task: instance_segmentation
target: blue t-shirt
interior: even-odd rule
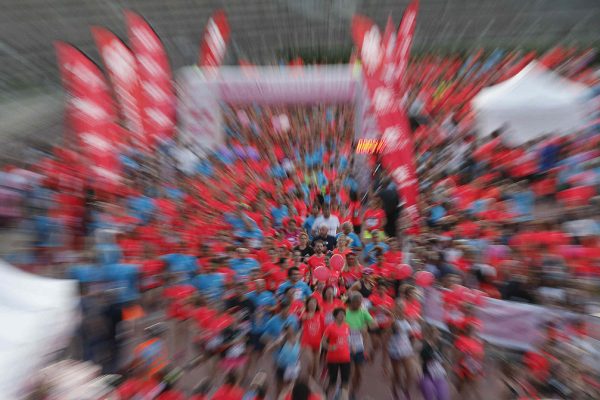
[[[254,312],[251,322],[251,332],[257,335],[261,335],[265,333],[267,328],[267,325],[271,318],[273,316],[269,313]]]
[[[270,318],[267,322],[265,326],[264,333],[272,338],[277,338],[282,334],[284,325],[291,325],[296,332],[299,328],[299,322],[298,318],[295,314],[291,314],[284,318],[280,315],[275,315]]]
[[[102,266],[104,278],[107,281],[109,289],[115,289],[117,294],[115,301],[118,303],[122,303],[131,301],[139,298],[138,285],[139,269],[137,265],[127,264],[112,264]]]
[[[248,278],[251,273],[259,268],[259,264],[255,259],[249,258],[245,258],[243,259],[231,259],[229,263],[232,270],[234,270],[238,279],[243,279]]]
[[[350,232],[350,233],[345,235],[347,238],[351,240],[351,242],[349,246],[350,247],[354,248],[355,247],[362,247],[362,244],[358,235],[354,232]],[[344,233],[338,233],[336,238],[338,238]]]
[[[308,285],[304,281],[300,281],[293,285],[290,281],[286,281],[280,285],[276,292],[277,296],[283,295],[286,290],[291,287],[300,290],[302,296],[302,300],[304,300],[312,295],[312,291]]]
[[[281,226],[282,224],[283,219],[289,215],[288,211],[287,206],[283,205],[280,207],[273,207],[271,210],[271,215],[274,221],[273,225],[277,227]]]
[[[206,274],[202,274],[198,275],[191,280],[192,285],[193,285],[205,296],[211,299],[216,299],[222,295],[224,286],[225,278],[224,274],[220,273],[210,273]]]
[[[286,177],[286,173],[284,168],[283,167],[279,165],[276,165],[271,168],[271,175],[276,178],[281,179]]]
[[[303,227],[309,235],[309,237],[312,241],[312,236],[311,231],[312,233],[312,227],[316,218],[312,215],[309,215],[306,219],[303,225]]]
[[[276,355],[276,363],[278,367],[283,369],[298,364],[300,355],[300,349],[301,347],[299,341],[295,343],[289,343],[286,341],[279,350]]]
[[[555,164],[558,157],[559,149],[557,145],[553,144],[549,144],[542,148],[540,155],[540,163],[539,167],[542,172],[544,172],[554,167]]]
[[[255,221],[247,215],[243,215],[248,223],[248,227],[243,219],[231,213],[227,213],[225,216],[225,221],[231,225],[234,231],[234,235],[238,237],[247,238],[262,238],[262,232]]]
[[[376,262],[376,256],[375,251],[376,247],[380,247],[382,249],[383,253],[385,253],[389,250],[389,246],[385,243],[381,242],[377,243],[378,244],[370,243],[366,244],[364,250],[366,261],[368,264],[372,264]]]
[[[319,171],[317,175],[317,185],[320,189],[321,188],[328,185],[328,180],[322,171]]]
[[[212,177],[213,175],[213,167],[212,163],[208,160],[201,160],[196,166],[196,171],[202,175],[206,176],[207,177]]]
[[[520,220],[528,220],[532,218],[532,216],[535,200],[535,196],[533,192],[529,190],[525,191],[516,193],[511,196],[513,203],[513,211],[520,216]]]
[[[275,296],[271,291],[266,291],[266,290],[259,293],[253,291],[247,294],[248,299],[250,299],[253,303],[256,308],[269,307],[274,307],[277,303]]]
[[[155,210],[155,204],[153,199],[149,197],[143,196],[138,196],[134,197],[131,197],[128,202],[129,207],[133,212],[134,216],[143,222],[144,224],[148,222]]]
[[[446,215],[446,211],[444,207],[438,205],[436,206],[435,206],[431,209],[430,220],[434,223],[441,219],[442,218]]]

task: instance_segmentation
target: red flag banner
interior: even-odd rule
[[[410,50],[412,46],[413,39],[416,26],[416,21],[419,5],[419,0],[415,0],[407,6],[398,30],[396,42],[395,71],[396,88],[401,92],[401,96],[404,96],[404,90],[403,85],[409,60]]]
[[[63,84],[68,96],[66,108],[67,124],[72,130],[76,137],[83,156],[90,167],[90,175],[93,179],[95,185],[116,185],[120,179],[120,169],[118,157],[118,143],[114,128],[117,117],[110,91],[100,70],[87,56],[71,45],[61,42],[56,42],[55,47]]]
[[[230,35],[230,27],[225,12],[222,10],[217,10],[209,19],[204,32],[200,48],[200,54],[198,62],[199,66],[203,67],[216,69],[221,65],[225,56],[227,45]]]
[[[410,4],[405,14],[395,41],[386,33],[382,39],[376,25],[366,17],[358,16],[353,17],[352,31],[354,40],[362,58],[365,83],[370,99],[371,107],[382,135],[383,146],[382,151],[382,164],[394,181],[400,196],[405,201],[405,208],[415,228],[418,224],[418,182],[415,170],[412,138],[409,121],[400,101],[404,93],[400,84],[405,74],[418,6],[418,1]],[[388,20],[387,32],[391,24]]]
[[[139,93],[140,88],[137,70],[137,62],[131,51],[115,34],[108,30],[100,27],[93,27],[92,31],[97,47],[105,66],[115,94],[116,99],[120,107],[121,115],[127,130],[133,133],[134,144],[139,147],[146,147],[146,142],[144,139],[142,121],[140,110]]]
[[[175,129],[176,103],[173,87],[171,70],[166,52],[158,36],[146,21],[140,16],[130,11],[126,11],[125,15],[127,23],[129,41],[136,60],[140,85],[139,98],[141,108],[142,122],[146,143],[153,145],[157,139],[166,139],[172,137]]]

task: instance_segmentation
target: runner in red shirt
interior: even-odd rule
[[[311,277],[315,268],[322,265],[326,265],[326,260],[324,252],[325,249],[323,241],[316,241],[314,249],[315,253],[307,259],[306,263],[309,267],[309,272]]]
[[[344,308],[344,303],[340,299],[335,297],[335,288],[332,286],[328,286],[324,289],[323,296],[323,300],[320,306],[321,310],[323,314],[326,326],[334,322],[333,311],[338,308]]]
[[[378,230],[384,229],[383,228],[386,223],[386,215],[384,211],[381,207],[381,202],[379,198],[375,198],[370,201],[369,208],[365,211],[363,219],[364,219],[363,225],[365,230],[370,231],[375,229]]]
[[[455,342],[455,351],[457,352],[456,363],[456,372],[459,380],[457,389],[461,398],[467,398],[470,396],[473,398],[480,398],[477,392],[477,384],[479,379],[483,373],[483,363],[484,353],[483,342],[474,336],[474,326],[468,325],[463,334],[458,336]]]
[[[314,297],[309,297],[305,302],[305,309],[301,315],[302,329],[301,344],[308,359],[311,366],[308,373],[316,378],[317,374],[320,370],[319,366],[319,362],[321,347],[321,343],[325,326],[324,316],[320,311],[317,299]]]
[[[346,315],[345,310],[341,308],[336,308],[333,313],[334,317],[334,323],[330,324],[325,330],[322,345],[327,351],[326,359],[329,377],[329,382],[327,390],[327,398],[333,398],[333,392],[336,386],[338,377],[338,372],[341,376],[341,383],[342,393],[341,398],[347,398],[351,367],[350,347],[349,345],[350,329],[348,325],[345,321]]]
[[[377,323],[377,328],[370,330],[371,336],[373,343],[373,357],[375,357],[375,353],[382,347],[382,343],[386,341],[383,335],[390,326],[392,322],[391,313],[394,310],[395,302],[393,298],[387,294],[388,289],[385,280],[381,278],[377,280],[377,284],[375,292],[370,295],[368,299],[371,304],[369,311],[373,318]]]
[[[361,202],[357,198],[356,192],[350,192],[350,198],[351,200],[349,204],[348,209],[350,217],[350,220],[353,226],[354,232],[358,235],[360,235],[361,231],[363,217],[362,219],[362,206]]]
[[[346,264],[343,269],[341,275],[343,279],[344,283],[346,287],[350,287],[362,277],[362,272],[363,268],[358,262],[356,253],[351,252],[346,255]]]

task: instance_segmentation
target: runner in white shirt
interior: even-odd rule
[[[317,217],[313,223],[312,228],[312,232],[315,236],[319,227],[323,225],[327,226],[328,230],[328,234],[335,237],[340,226],[339,220],[337,216],[331,215],[330,205],[326,203],[323,206],[323,214]]]
[[[394,312],[394,321],[391,327],[391,334],[388,343],[388,351],[389,359],[392,369],[392,378],[391,387],[394,398],[398,398],[398,394],[397,389],[399,384],[407,398],[414,381],[412,369],[413,351],[412,341],[413,329],[408,321],[405,317],[403,303],[397,300]]]

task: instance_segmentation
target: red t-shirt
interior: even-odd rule
[[[402,261],[403,254],[401,251],[397,250],[390,250],[385,253],[384,254],[384,259],[386,263],[400,264]]]
[[[364,219],[365,225],[367,230],[377,229],[381,229],[383,225],[383,221],[385,217],[385,212],[380,209],[368,209],[364,215]]]
[[[235,386],[223,385],[213,394],[212,400],[242,400],[244,396],[243,390]]]
[[[354,202],[350,202],[349,209],[352,225],[357,226],[361,225],[361,205],[360,201],[352,201]]]
[[[302,322],[302,332],[301,343],[302,345],[314,348],[318,348],[321,342],[325,328],[324,314],[317,312],[310,318],[304,319]]]
[[[318,256],[315,254],[311,256],[310,256],[307,261],[306,263],[310,268],[311,271],[314,271],[315,268],[321,265],[326,265],[325,260],[325,255]]]
[[[326,325],[333,323],[333,317],[332,312],[337,308],[345,308],[344,303],[340,299],[336,298],[331,302],[323,301],[320,305],[321,311],[324,317]]]
[[[346,271],[342,271],[341,276],[344,278],[346,285],[351,285],[357,281],[362,277],[362,268],[359,264],[359,266],[351,268],[350,270]]]
[[[333,323],[324,330],[324,336],[327,340],[328,344],[328,350],[326,359],[328,363],[346,363],[350,362],[350,350],[349,343],[350,329],[347,323],[340,325]]]
[[[381,297],[378,293],[374,293],[369,296],[369,300],[373,307],[381,308],[387,310],[393,310],[395,303],[394,299],[390,295],[385,294]],[[389,316],[381,310],[372,310],[371,314],[380,327],[387,327],[391,325],[391,320]]]
[[[267,286],[268,290],[275,291],[283,282],[287,280],[287,272],[278,267],[270,270],[265,277],[266,278]]]

